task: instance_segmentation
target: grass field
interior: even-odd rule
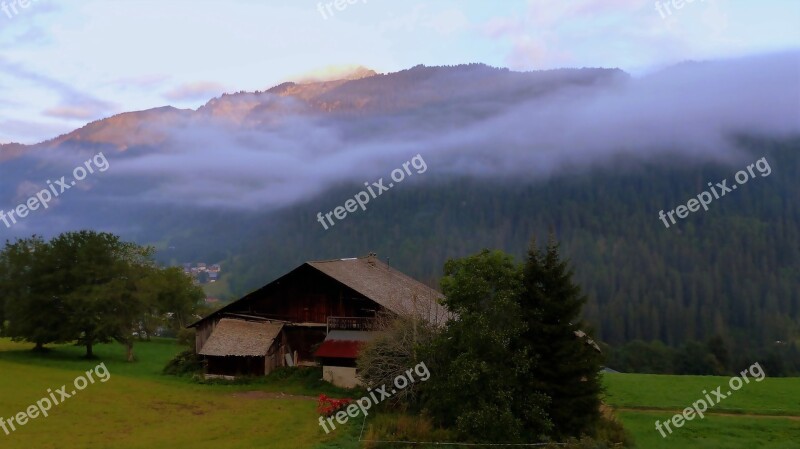
[[[171,340],[137,345],[138,363],[124,363],[122,347],[115,345],[99,345],[95,352],[101,359],[97,361],[81,360],[82,348],[65,346],[45,355],[30,353],[30,345],[15,344],[0,338],[0,416],[9,418],[46,396],[48,388],[55,389],[66,383],[71,390],[73,379],[103,361],[112,375],[106,383],[95,383],[52,410],[48,418],[38,417],[8,436],[0,429],[0,449],[78,449],[225,448],[303,448],[326,447],[355,448],[354,437],[348,432],[337,433],[333,438],[327,437],[318,425],[315,399],[307,397],[282,397],[266,393],[279,391],[291,394],[304,394],[304,386],[292,382],[251,385],[201,385],[159,374],[162,368],[180,349]],[[263,395],[245,394],[258,389]]]
[[[655,420],[665,421],[703,397],[703,389],[709,392],[721,385],[723,394],[729,392],[728,383],[729,377],[644,375],[640,374],[605,374],[604,379],[607,390],[606,402],[615,408],[618,416],[634,437],[639,448],[648,449],[673,448],[708,449],[739,449],[748,448],[771,449],[800,449],[800,378],[766,378],[759,382],[752,381],[707,411],[704,419],[693,418],[664,439],[655,428]]]
[[[137,345],[138,363],[125,363],[122,348],[114,344],[97,346],[98,361],[82,360],[83,348],[60,345],[47,354],[31,353],[31,346],[0,339],[0,416],[8,419],[47,395],[47,388],[56,389],[67,383],[70,391],[74,379],[103,361],[112,375],[106,383],[95,383],[50,411],[50,416],[34,419],[8,436],[0,429],[0,449],[117,449],[172,448],[177,449],[324,448],[358,449],[359,423],[352,423],[328,436],[317,425],[315,394],[323,391],[329,394],[336,390],[294,379],[271,380],[249,385],[203,385],[161,374],[162,367],[181,349],[168,339]],[[762,382],[748,384],[713,410],[705,419],[691,421],[664,440],[654,428],[654,420],[665,420],[701,397],[701,392],[726,384],[727,378],[711,377],[631,375],[606,375],[607,402],[618,410],[618,415],[633,435],[639,448],[737,449],[744,448],[793,449],[800,447],[800,379],[766,379]]]

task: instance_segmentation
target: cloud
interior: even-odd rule
[[[194,82],[180,85],[163,94],[163,97],[171,101],[189,101],[206,100],[219,95],[226,90],[221,84],[213,82]]]
[[[507,56],[506,60],[510,68],[523,70],[527,69],[547,67],[548,66],[565,64],[569,59],[568,54],[561,52],[546,44],[544,40],[522,35],[514,39],[511,53]]]
[[[0,71],[18,79],[18,80],[35,84],[46,88],[59,94],[65,104],[91,104],[97,106],[101,105],[106,108],[106,112],[111,109],[112,105],[97,98],[55,78],[47,76],[35,71],[28,69],[20,64],[9,61],[0,56]]]
[[[361,65],[353,64],[348,64],[344,65],[333,65],[314,70],[307,73],[289,78],[289,80],[300,84],[307,83],[312,83],[350,79],[359,79],[369,76],[373,76],[376,72]]]
[[[104,111],[108,109],[107,105],[103,104],[88,104],[86,105],[81,105],[69,106],[67,105],[50,108],[43,111],[44,115],[57,118],[72,120],[90,120],[100,118]]]
[[[642,162],[662,158],[731,163],[743,155],[731,139],[738,132],[780,137],[800,134],[799,52],[711,63],[688,63],[641,78],[617,78],[614,82],[563,84],[569,73],[557,71],[525,75],[538,78],[541,93],[520,96],[509,81],[487,84],[484,90],[473,92],[458,84],[468,79],[476,80],[474,72],[442,72],[425,80],[426,85],[454,90],[464,94],[447,102],[413,106],[401,112],[381,110],[358,116],[323,115],[270,109],[268,122],[255,120],[259,126],[241,126],[218,120],[213,114],[195,117],[170,128],[158,129],[169,136],[157,151],[126,155],[114,161],[108,176],[149,180],[127,200],[221,208],[258,209],[279,207],[306,200],[341,184],[359,185],[383,177],[418,153],[427,161],[432,176],[467,175],[500,179],[542,179],[617,161]],[[262,101],[280,107],[277,97],[261,93]],[[248,109],[253,121],[258,108]],[[414,84],[412,90],[416,92],[425,86]]]
[[[713,54],[719,54],[718,48],[743,48],[735,31],[726,27],[724,16],[714,2],[697,0],[693,6],[663,20],[651,2],[636,0],[577,0],[565,2],[556,2],[548,0],[529,0],[525,13],[512,16],[495,16],[476,26],[484,36],[495,41],[506,48],[505,64],[512,68],[523,70],[612,64],[617,67],[639,68],[660,64],[670,64],[707,51]]]
[[[441,137],[435,144],[441,149],[428,165],[445,164],[448,171],[483,176],[523,176],[529,179],[556,175],[622,160],[635,163],[662,159],[729,163],[742,157],[742,153],[732,140],[739,132],[780,138],[800,135],[800,64],[800,52],[713,63],[686,63],[652,75],[605,87],[589,86],[563,90],[551,95],[514,105],[481,123]]]
[[[6,4],[11,17],[4,11],[0,9],[0,48],[37,43],[46,40],[46,34],[45,27],[40,26],[40,16],[49,15],[54,15],[64,9],[53,2],[44,2],[37,0],[33,0],[28,3],[28,8],[23,8],[17,3],[13,9],[12,6],[15,2],[10,1],[0,2],[0,4]],[[14,13],[15,8],[17,13]]]

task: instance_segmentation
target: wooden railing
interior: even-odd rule
[[[333,330],[358,330],[363,331],[374,330],[376,326],[376,318],[352,317],[327,317],[327,323],[328,331]]]

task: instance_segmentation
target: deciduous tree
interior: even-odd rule
[[[443,332],[435,338],[423,358],[430,368],[431,378],[423,387],[425,406],[441,424],[456,428],[463,437],[480,442],[524,442],[539,441],[551,428],[545,412],[547,397],[519,382],[519,379],[533,376],[538,366],[538,355],[519,343],[527,328],[518,302],[522,287],[522,272],[511,256],[498,251],[492,252],[486,250],[476,255],[446,262],[442,286],[446,305],[457,317],[449,321]]]

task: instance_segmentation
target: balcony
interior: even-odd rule
[[[335,330],[347,330],[368,331],[376,330],[377,321],[375,318],[367,317],[327,317],[327,327],[328,331]]]

